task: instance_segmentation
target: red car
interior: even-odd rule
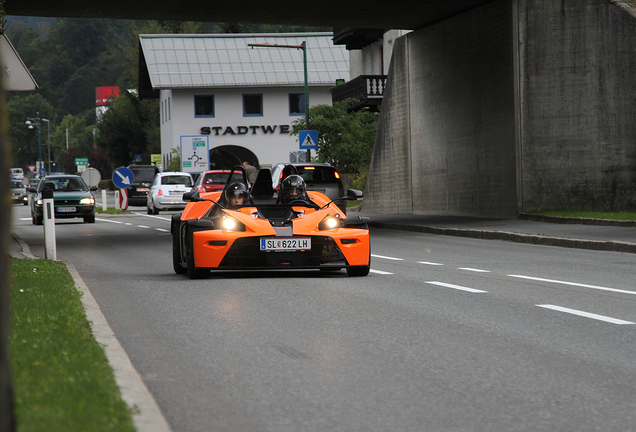
[[[212,192],[218,191],[223,189],[232,170],[210,170],[208,171],[203,171],[196,180],[194,187],[199,193]],[[243,179],[241,173],[234,173],[232,180],[242,181]]]

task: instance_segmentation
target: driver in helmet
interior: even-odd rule
[[[293,174],[286,177],[283,181],[280,189],[281,195],[279,201],[285,204],[287,204],[295,200],[300,200],[309,201],[309,198],[306,193],[306,185],[304,179],[298,175]]]
[[[246,185],[240,181],[236,181],[228,185],[224,193],[224,197],[227,204],[229,208],[233,208],[238,207],[244,205],[248,203],[249,193]]]

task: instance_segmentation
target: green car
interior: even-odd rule
[[[27,191],[34,194],[31,200],[31,209],[32,223],[36,225],[42,225],[43,221],[43,209],[42,192],[46,189],[53,189],[54,213],[56,219],[69,218],[83,218],[85,223],[95,223],[95,199],[91,192],[97,190],[97,186],[89,188],[81,177],[76,175],[51,175],[43,178],[39,183],[37,189],[32,188]]]

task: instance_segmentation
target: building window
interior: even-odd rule
[[[305,93],[289,93],[289,109],[290,115],[305,115]]]
[[[263,116],[262,94],[243,94],[243,116]]]
[[[195,117],[214,117],[214,95],[202,95],[196,96],[195,94],[194,98],[195,106]]]

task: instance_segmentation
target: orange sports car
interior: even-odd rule
[[[321,192],[306,191],[301,176],[292,173],[277,193],[273,190],[270,169],[261,169],[254,184],[249,188],[243,167],[238,166],[232,169],[242,173],[243,181],[236,181],[236,176],[230,175],[223,191],[204,193],[193,191],[184,195],[184,200],[189,201],[184,211],[172,217],[171,228],[173,239],[173,267],[175,272],[193,278],[208,277],[210,270],[316,269],[337,271],[345,268],[349,276],[367,276],[370,269],[370,240],[368,226],[369,219],[358,216],[348,216]],[[345,200],[358,200],[362,198],[362,191],[349,189]]]

